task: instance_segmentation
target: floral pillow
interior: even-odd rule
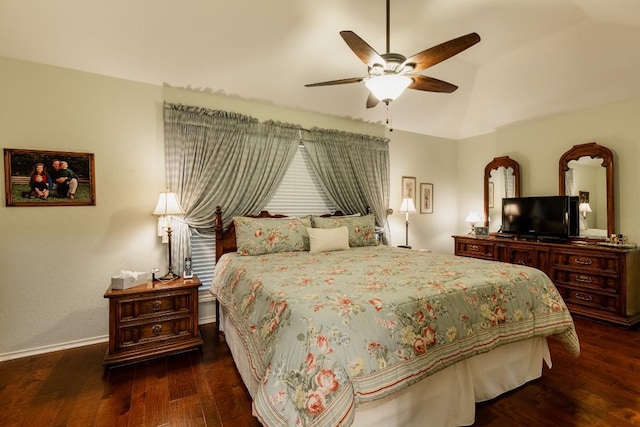
[[[375,234],[375,220],[373,215],[367,215],[356,217],[324,217],[312,216],[313,228],[321,228],[325,229],[346,226],[349,232],[349,247],[373,246],[377,245]]]
[[[311,217],[297,218],[269,218],[233,217],[236,235],[237,252],[243,255],[257,255],[280,252],[303,251],[309,251],[309,237],[306,228],[311,226]]]

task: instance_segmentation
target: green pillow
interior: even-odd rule
[[[309,238],[306,228],[311,226],[311,221],[310,217],[298,218],[269,218],[233,217],[236,235],[237,252],[243,255],[257,255],[280,252],[305,251],[309,251]]]
[[[366,215],[357,217],[326,217],[312,216],[313,228],[320,228],[324,229],[341,227],[346,226],[349,232],[349,247],[373,246],[377,245],[375,234],[375,219],[373,215]]]

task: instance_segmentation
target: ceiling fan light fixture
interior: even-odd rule
[[[397,74],[385,74],[385,75],[370,77],[365,81],[365,85],[376,98],[380,101],[388,104],[390,102],[398,98],[402,93],[413,81],[409,76]]]

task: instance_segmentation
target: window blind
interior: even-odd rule
[[[299,216],[313,214],[322,214],[336,211],[336,208],[324,192],[318,179],[312,171],[310,162],[306,154],[306,150],[303,145],[299,145],[293,160],[275,194],[263,209],[273,213],[277,213],[292,216]]]

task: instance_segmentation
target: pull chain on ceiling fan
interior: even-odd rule
[[[340,34],[346,43],[361,61],[368,66],[368,76],[343,79],[304,85],[310,87],[335,85],[364,82],[370,93],[366,103],[367,108],[375,107],[380,102],[387,104],[396,99],[406,88],[423,91],[451,93],[457,89],[456,85],[418,73],[449,58],[467,49],[480,41],[480,36],[474,32],[440,44],[418,53],[408,58],[400,54],[390,52],[390,0],[386,0],[386,53],[380,55],[368,44],[351,30],[341,31]]]

